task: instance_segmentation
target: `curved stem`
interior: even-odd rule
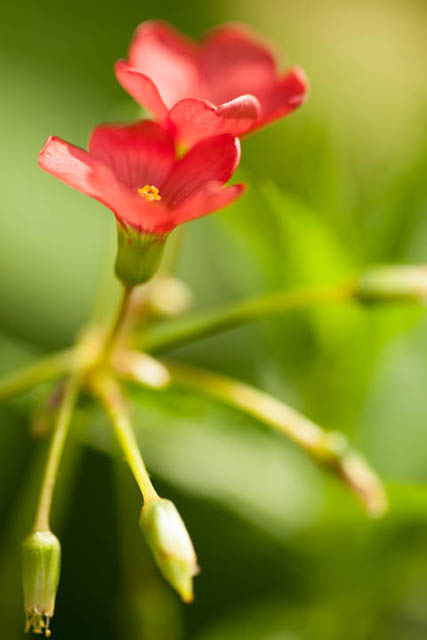
[[[67,349],[45,357],[32,364],[17,371],[7,375],[0,379],[0,401],[6,400],[13,396],[26,391],[31,388],[37,385],[54,379],[59,377],[70,370],[74,364],[75,356],[75,349]]]
[[[50,513],[54,489],[61,459],[65,443],[68,433],[73,410],[76,402],[80,383],[80,374],[75,374],[68,379],[66,383],[61,403],[58,412],[54,431],[50,445],[47,461],[42,482],[35,519],[33,531],[46,531],[50,530]]]
[[[285,435],[308,453],[315,461],[334,473],[349,487],[365,507],[369,515],[376,517],[382,515],[387,507],[387,499],[381,482],[361,455],[352,450],[343,434],[326,431],[282,402],[259,390],[239,381],[190,366],[181,364],[165,362],[173,379],[178,383],[202,392],[213,397],[254,417]]]
[[[291,291],[280,291],[256,297],[251,299],[204,312],[200,312],[173,322],[165,322],[150,330],[144,337],[142,347],[146,351],[161,352],[218,332],[290,310],[304,309],[320,304],[326,304],[339,302],[347,300],[353,296],[355,289],[353,281],[338,286],[322,288],[304,288]]]
[[[127,413],[126,404],[118,384],[112,378],[98,376],[92,382],[93,390],[109,416],[116,433],[117,438],[124,454],[142,494],[145,503],[153,499],[157,499],[158,495],[153,486],[143,460]]]
[[[108,358],[115,345],[116,339],[117,341],[128,311],[131,295],[134,289],[134,286],[124,286],[121,299],[117,310],[115,318],[103,345],[100,362],[105,362]]]

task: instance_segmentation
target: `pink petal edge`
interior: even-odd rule
[[[309,81],[304,71],[301,67],[297,66],[288,70],[261,98],[261,102],[263,114],[261,119],[254,128],[258,128],[287,115],[303,104],[307,100],[309,89]]]
[[[182,202],[173,213],[173,217],[175,224],[179,224],[199,218],[224,208],[242,196],[246,188],[245,184],[236,184],[224,188],[219,182],[213,182],[206,185],[205,188]]]
[[[152,80],[146,75],[130,65],[125,60],[119,60],[115,66],[115,73],[118,81],[125,90],[142,106],[152,113],[156,119],[162,120],[166,117],[168,110],[164,102],[161,97],[158,89]]]

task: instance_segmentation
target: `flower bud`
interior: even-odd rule
[[[114,363],[116,368],[120,374],[130,380],[154,389],[164,389],[171,382],[171,377],[167,368],[159,361],[147,354],[143,353],[122,350],[117,356]]]
[[[365,302],[427,302],[427,266],[421,265],[404,265],[402,266],[388,266],[373,268],[368,270],[360,277],[357,292],[357,296]]]
[[[122,224],[118,224],[118,250],[115,267],[116,275],[125,286],[133,286],[141,284],[148,281],[156,272],[160,264],[167,236],[167,234],[153,234],[140,232],[127,225]]]
[[[149,501],[143,508],[141,513],[140,524],[160,570],[166,579],[180,595],[184,602],[191,602],[193,598],[193,576],[199,572],[196,555],[190,538],[184,523],[175,506],[171,501],[163,499]]]
[[[40,531],[30,534],[24,541],[22,547],[22,570],[26,620],[26,631],[32,630],[38,634],[44,633],[46,637],[50,637],[49,622],[54,613],[55,599],[59,580],[61,559],[61,550],[60,543],[56,536],[50,531]]]
[[[154,314],[163,317],[175,317],[185,312],[191,305],[193,301],[193,295],[188,285],[174,277],[164,276],[154,281],[148,295],[148,300],[150,307],[150,311]]]

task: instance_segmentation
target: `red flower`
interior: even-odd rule
[[[48,139],[39,155],[40,167],[80,191],[98,200],[111,209],[122,226],[128,226],[138,231],[153,234],[165,234],[181,223],[200,217],[224,207],[236,199],[243,191],[243,185],[239,184],[223,188],[237,167],[240,157],[240,142],[230,134],[219,135],[205,140],[193,147],[181,159],[177,158],[172,134],[158,124],[148,120],[125,126],[103,125],[95,128],[90,138],[89,153],[54,136]]]
[[[190,145],[201,139],[224,132],[241,135],[288,114],[304,102],[307,92],[307,80],[302,69],[295,67],[280,76],[274,58],[269,49],[257,40],[248,30],[238,25],[227,25],[217,28],[198,46],[165,23],[150,21],[139,26],[131,43],[128,61],[119,60],[116,66],[116,75],[123,88],[160,121],[167,121],[176,132],[179,139]]]

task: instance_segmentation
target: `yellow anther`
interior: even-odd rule
[[[137,192],[138,194],[149,202],[161,200],[161,196],[159,194],[159,189],[156,187],[152,185],[146,185],[143,187],[138,189]]]

